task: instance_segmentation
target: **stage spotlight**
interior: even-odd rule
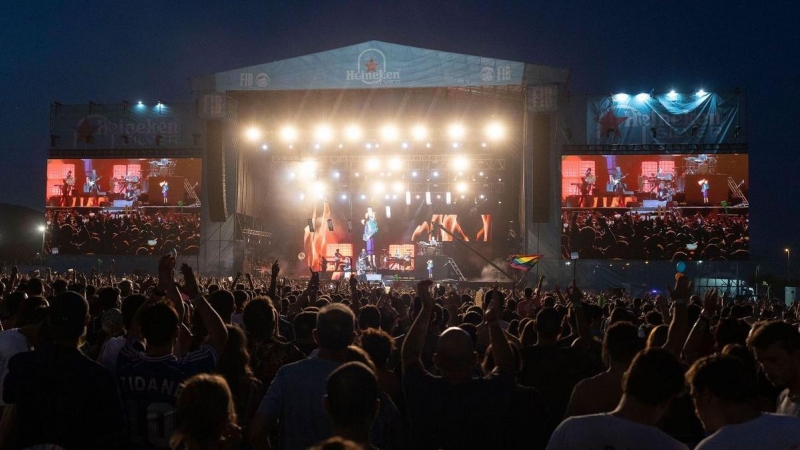
[[[397,139],[399,134],[396,126],[390,124],[386,124],[381,129],[381,136],[384,140],[389,141],[393,141]]]
[[[325,189],[326,191],[325,185],[321,182],[315,182],[312,187],[313,188],[313,192],[319,196],[321,196],[325,194]]]
[[[426,142],[426,148],[430,148],[431,146],[432,145],[428,142],[427,144]]]
[[[417,171],[412,171],[411,176],[413,177],[417,177],[418,174]]]
[[[613,96],[614,100],[618,102],[623,102],[628,101],[630,97],[628,94],[624,93],[619,93]]]
[[[485,195],[484,194],[480,194],[479,197],[481,199],[485,199]]]
[[[453,159],[453,169],[458,171],[462,171],[467,169],[469,166],[469,161],[466,157],[462,156],[458,156]]]
[[[326,124],[318,125],[314,131],[314,138],[318,141],[323,143],[328,142],[333,138],[333,131],[331,127]]]
[[[485,148],[487,145],[485,142],[482,142],[481,145],[481,147]]]
[[[287,173],[287,177],[291,180],[295,178],[296,176],[296,174],[292,171],[290,171]]]
[[[299,194],[299,198],[300,200],[304,200],[305,198],[305,194],[301,194],[303,193]]]
[[[360,140],[363,134],[362,131],[358,126],[354,125],[349,125],[345,130],[345,137],[351,141],[355,141]]]
[[[437,177],[439,176],[439,172],[438,171],[434,171],[432,175],[434,176],[432,177]]]
[[[380,161],[376,158],[370,158],[372,159],[367,160],[365,164],[365,167],[367,171],[377,171],[380,167]]]
[[[467,184],[462,182],[457,184],[457,190],[459,193],[463,193],[467,192]]]
[[[309,230],[309,232],[313,233],[315,232],[314,223],[313,219],[310,219],[310,217],[307,221],[307,226]]]
[[[439,194],[437,194],[436,198],[439,199],[441,199],[441,195]]]
[[[300,175],[305,179],[309,179],[313,178],[316,174],[317,168],[317,162],[313,160],[305,160],[300,163]]]
[[[260,139],[262,135],[261,130],[255,127],[251,127],[246,130],[246,135],[249,140],[254,142]]]
[[[332,219],[327,219],[327,222],[328,230],[332,232],[333,230],[334,232],[334,228]]]
[[[338,171],[334,171],[333,173],[333,177],[338,179],[341,176],[339,172]]]
[[[421,125],[417,125],[412,128],[412,137],[416,140],[422,140],[426,138],[427,136],[427,131],[425,127]]]
[[[366,149],[372,149],[372,144],[370,143],[366,143],[365,146]]]
[[[479,176],[484,176],[484,172],[482,170],[480,173],[479,171]]]
[[[408,207],[411,203],[411,195],[410,191],[406,191],[405,196],[406,204]]]
[[[401,146],[403,149],[407,149],[408,147],[408,143],[404,142],[401,145]]]
[[[463,138],[465,134],[465,130],[464,126],[458,123],[450,125],[448,129],[448,134],[451,139],[458,140]]]
[[[398,171],[402,169],[403,167],[403,163],[401,159],[397,157],[395,157],[391,159],[390,158],[389,165],[390,170],[394,171]]]
[[[640,93],[635,96],[635,99],[640,102],[646,102],[650,97],[650,95],[646,93]]]
[[[427,191],[429,192],[425,192],[425,201],[426,205],[432,205],[432,203],[431,192]]]
[[[393,190],[398,193],[400,193],[402,192],[404,188],[404,184],[401,182],[395,182],[393,185]]]
[[[319,143],[315,143],[314,146],[315,149],[318,150],[320,149],[320,145]]]
[[[142,101],[140,101],[142,100],[138,101],[137,106],[144,106]]]
[[[453,144],[452,142],[452,147],[454,148],[458,148],[459,146],[460,145],[456,142],[454,142]]]
[[[386,188],[384,183],[382,182],[376,182],[373,186],[373,191],[376,193],[382,193],[384,192]]]
[[[707,92],[702,89],[702,88],[698,90],[696,94],[698,97],[702,97],[707,95]]]
[[[391,196],[388,194],[387,193],[384,197],[384,199],[388,201],[389,199],[390,201]]]
[[[361,200],[365,200],[366,199],[366,195],[365,194],[361,194],[360,198]]]
[[[342,194],[341,197],[342,200],[347,200],[348,196],[346,194]]]
[[[451,192],[446,192],[446,196],[445,194],[446,200],[446,204],[450,205],[452,202],[452,197]]]
[[[677,100],[678,96],[678,95],[675,90],[671,90],[667,95],[668,99],[671,100]]]
[[[386,214],[386,218],[389,219],[391,218],[391,207],[387,205],[385,209]]]
[[[289,143],[293,143],[297,139],[298,133],[294,127],[290,126],[286,126],[281,129],[280,134],[282,140]]]
[[[501,140],[505,135],[505,130],[502,124],[498,122],[493,122],[488,125],[486,129],[486,133],[487,137],[491,140],[496,140],[494,141]]]

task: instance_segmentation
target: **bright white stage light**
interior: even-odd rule
[[[418,173],[415,171],[414,170],[411,174],[412,177],[417,177]]]
[[[319,143],[315,143],[314,146],[315,149],[318,150],[320,149],[320,145]]]
[[[462,182],[457,184],[457,190],[459,193],[463,193],[467,192],[467,184]]]
[[[668,99],[675,101],[678,97],[678,95],[675,90],[671,90],[667,95]]]
[[[251,141],[256,141],[260,139],[262,135],[261,130],[255,127],[251,127],[246,130],[246,137]]]
[[[300,168],[299,172],[300,176],[304,179],[309,179],[313,178],[316,173],[317,169],[317,162],[313,160],[305,160],[300,163]]]
[[[345,130],[345,137],[351,141],[355,141],[360,140],[363,134],[362,131],[358,126],[354,125],[348,125]]]
[[[702,97],[707,95],[707,92],[702,89],[702,88],[698,90],[696,94],[698,97]]]
[[[439,176],[439,172],[438,171],[434,171],[433,173],[433,177],[437,177]]]
[[[399,193],[403,192],[404,188],[404,184],[401,182],[396,182],[393,184],[393,188],[394,192]]]
[[[425,192],[425,199],[426,205],[431,205],[432,203],[431,192],[427,191],[429,192]]]
[[[389,141],[393,141],[397,139],[399,134],[397,127],[388,123],[381,128],[381,136],[384,140]]]
[[[365,146],[367,149],[371,149],[372,148],[372,144],[370,143],[366,143]]]
[[[479,197],[480,199],[484,199],[485,197],[485,195],[484,194],[480,194]]]
[[[456,142],[453,142],[452,145],[453,148],[458,148],[459,146],[460,145]]]
[[[365,200],[366,199],[366,195],[365,194],[361,194],[360,198],[361,200]]]
[[[406,204],[408,207],[411,203],[411,195],[410,191],[406,191],[405,196]]]
[[[402,169],[403,167],[403,163],[401,159],[397,157],[393,157],[389,162],[389,166],[390,170],[394,171],[398,171]]]
[[[325,124],[321,124],[316,127],[314,131],[314,136],[315,140],[323,143],[328,142],[333,139],[333,130],[329,125]]]
[[[304,200],[305,199],[305,195],[303,194],[299,194],[299,198],[300,200]]]
[[[263,144],[261,148],[263,149],[261,150],[268,150],[268,146],[267,144]]]
[[[464,126],[458,123],[450,125],[448,129],[448,134],[451,139],[458,140],[463,138],[465,134],[465,130]]]
[[[425,127],[421,125],[417,125],[412,128],[412,137],[416,140],[421,141],[419,140],[424,140],[427,136],[427,131]]]
[[[453,163],[453,169],[460,171],[466,170],[469,166],[469,159],[463,156],[458,156],[453,159],[452,165]]]
[[[430,143],[426,143],[426,148],[430,148],[431,146],[431,144]]]
[[[451,192],[446,192],[446,204],[450,205],[452,202],[452,197]]]
[[[404,142],[401,145],[401,146],[403,149],[407,149],[408,147],[408,143]]]
[[[376,182],[373,186],[373,191],[377,193],[382,193],[384,192],[386,188],[384,183],[382,182]]]
[[[377,171],[380,167],[380,161],[376,158],[370,158],[372,159],[367,160],[365,164],[365,167],[367,171]]]
[[[289,171],[287,174],[287,177],[291,180],[295,179],[296,175],[293,171]]]
[[[298,133],[296,129],[291,126],[286,126],[281,129],[280,133],[281,139],[286,142],[293,143],[297,139]]]
[[[635,99],[640,102],[646,102],[650,97],[650,95],[646,93],[640,93],[635,96]]]
[[[387,205],[386,208],[386,218],[389,219],[391,218],[391,207]]]
[[[340,173],[337,171],[336,170],[333,174],[334,179],[335,178],[339,178],[340,177]]]
[[[503,139],[505,135],[505,128],[501,123],[497,122],[491,122],[486,128],[486,135],[488,139],[497,141]]]
[[[628,94],[624,93],[619,93],[615,95],[614,94],[613,98],[615,101],[622,102],[629,100],[630,96]]]
[[[342,200],[347,200],[348,196],[346,194],[342,194],[341,197]]]
[[[320,195],[324,195],[326,190],[326,186],[321,182],[317,181],[319,182],[316,182],[312,185],[313,193],[319,196]]]

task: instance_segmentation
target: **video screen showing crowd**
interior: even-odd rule
[[[688,155],[571,155],[562,157],[562,257],[569,260],[576,251],[581,259],[723,260],[749,260],[749,200],[748,156],[739,154],[692,154]]]
[[[368,205],[359,220],[361,228],[350,233],[339,233],[330,231],[325,227],[315,227],[315,233],[306,228],[306,247],[299,257],[313,268],[334,280],[354,274],[361,280],[379,279],[383,275],[393,275],[414,278],[464,278],[452,255],[457,252],[456,240],[471,245],[490,242],[491,230],[491,214],[485,214],[472,217],[466,214],[432,214],[428,217],[422,213],[414,217],[402,217],[398,214],[387,217]],[[324,223],[327,217],[335,217],[328,205],[322,218],[310,219]]]
[[[152,255],[174,250],[182,254],[195,254],[199,251],[200,229],[200,182],[202,171],[202,160],[189,158],[138,159],[49,159],[47,169],[47,199],[45,252],[51,254],[125,254]]]

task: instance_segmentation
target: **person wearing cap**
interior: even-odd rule
[[[3,399],[10,407],[4,413],[3,423],[1,448],[19,449],[45,445],[56,445],[63,448],[98,449],[117,448],[124,431],[124,421],[121,401],[116,382],[108,370],[79,351],[79,346],[89,320],[89,305],[83,296],[74,292],[65,292],[52,299],[46,321],[51,342],[37,346],[36,351],[19,353],[10,359],[4,384]]]

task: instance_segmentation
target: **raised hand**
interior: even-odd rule
[[[277,258],[271,267],[271,271],[272,277],[277,277],[279,273],[280,269],[280,266],[278,261]]]
[[[582,301],[583,294],[581,290],[577,286],[576,281],[574,278],[568,293],[569,295],[569,299],[571,303],[578,303]]]
[[[674,301],[686,302],[690,295],[693,284],[686,276],[678,272],[675,276],[675,283],[674,287],[667,286],[671,299]]]
[[[424,308],[429,309],[433,309],[435,301],[430,291],[431,287],[433,284],[433,280],[421,280],[417,285],[417,293],[419,297],[422,302]]]
[[[186,293],[190,298],[194,298],[200,293],[195,275],[192,269],[188,264],[184,263],[180,268],[183,275],[184,279]]]
[[[165,290],[172,285],[174,280],[174,275],[175,257],[171,254],[166,254],[159,259],[158,272],[158,285]]]
[[[484,318],[487,323],[494,323],[498,322],[502,313],[503,307],[503,300],[502,295],[499,290],[494,289],[488,292],[489,304],[487,309],[484,315]]]
[[[709,315],[713,315],[717,311],[720,306],[720,299],[718,295],[718,290],[715,288],[711,288],[706,291],[704,295],[703,304],[703,312]]]

